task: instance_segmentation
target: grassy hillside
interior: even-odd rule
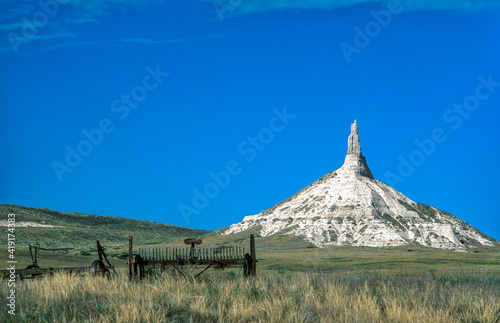
[[[128,247],[128,236],[132,234],[136,245],[166,242],[191,237],[200,237],[210,231],[192,229],[154,222],[124,218],[67,212],[61,212],[45,209],[25,207],[5,204],[0,206],[0,212],[3,216],[1,220],[6,220],[9,213],[14,213],[18,224],[25,222],[32,222],[42,225],[50,225],[55,227],[17,227],[16,232],[16,246],[25,247],[29,244],[39,243],[43,248],[75,247],[76,251],[87,252],[95,249],[95,243],[98,239],[103,246],[109,249],[120,249]],[[0,244],[6,246],[7,234],[0,235]]]
[[[500,247],[482,247],[470,252],[457,252],[414,246],[383,248],[361,247],[332,247],[319,249],[299,237],[290,235],[258,236],[258,227],[245,232],[228,235],[217,235],[218,231],[195,230],[164,224],[139,220],[83,214],[58,212],[45,209],[38,209],[9,205],[0,205],[0,214],[15,213],[18,222],[24,221],[60,226],[52,228],[40,227],[21,227],[16,229],[16,257],[20,262],[18,267],[23,268],[31,263],[27,246],[38,242],[43,248],[75,247],[70,253],[41,251],[39,257],[39,263],[44,267],[50,266],[59,267],[70,265],[89,265],[97,256],[95,240],[99,240],[110,257],[125,255],[128,249],[128,236],[132,234],[134,241],[134,252],[141,248],[185,247],[183,239],[193,237],[202,238],[203,244],[199,247],[212,247],[241,246],[249,250],[249,234],[255,233],[259,271],[266,270],[284,272],[319,272],[328,273],[361,269],[380,272],[400,272],[425,271],[436,266],[438,272],[455,272],[484,270],[488,271],[500,268]],[[7,234],[0,235],[0,252],[5,254]],[[115,259],[112,264],[119,267],[126,267],[126,260]]]

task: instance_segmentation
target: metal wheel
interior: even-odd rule
[[[91,275],[94,276],[99,275],[103,277],[109,277],[109,271],[101,260],[94,260],[91,265],[90,270]]]
[[[140,255],[136,255],[134,259],[134,263],[133,268],[134,272],[134,276],[138,276],[137,275],[139,269],[139,278],[142,279],[144,278],[145,274],[145,270],[144,261]]]

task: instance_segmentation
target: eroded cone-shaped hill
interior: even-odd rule
[[[319,179],[296,194],[259,214],[245,217],[242,222],[232,225],[222,234],[229,234],[258,228],[261,236],[290,234],[299,236],[319,247],[338,245],[371,246],[375,247],[417,244],[430,247],[446,249],[463,249],[477,245],[495,246],[497,241],[488,237],[457,217],[434,207],[414,202],[396,190],[374,178],[361,151],[359,140],[357,121],[351,125],[351,133],[348,139],[348,151],[343,166]]]

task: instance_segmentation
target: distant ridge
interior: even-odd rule
[[[162,223],[117,217],[95,215],[70,212],[60,212],[42,208],[33,208],[7,204],[2,204],[0,208],[0,213],[6,215],[13,212],[16,216],[16,244],[20,246],[26,246],[37,242],[47,247],[73,247],[77,249],[86,249],[95,245],[95,241],[99,240],[103,246],[121,248],[128,246],[128,235],[134,236],[135,244],[159,242],[166,242],[181,238],[203,236],[211,231],[185,228]],[[0,236],[0,242],[6,244],[7,235]],[[7,220],[0,220],[0,226],[7,226]]]
[[[351,132],[348,138],[348,148],[343,166],[324,176],[289,198],[256,215],[246,216],[243,221],[232,225],[220,234],[227,235],[249,230],[258,231],[261,236],[282,235],[292,235],[299,236],[318,247],[341,245],[382,247],[389,246],[420,245],[434,248],[464,250],[478,246],[500,246],[499,242],[485,235],[464,221],[448,213],[431,206],[414,202],[393,188],[379,181],[374,178],[362,153],[359,138],[357,120],[351,126]]]

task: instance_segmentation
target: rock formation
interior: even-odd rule
[[[369,178],[374,179],[374,178],[366,162],[365,158],[362,154],[359,140],[358,129],[358,125],[356,119],[352,125],[351,123],[351,133],[348,138],[348,148],[347,153],[344,164],[341,168],[346,171],[353,171],[353,172]]]
[[[359,136],[358,132],[359,130],[357,122],[357,120],[356,119],[352,125],[351,123],[351,133],[348,138],[348,149],[347,154],[353,154],[358,156],[362,156],[361,148],[360,145],[359,140]]]
[[[262,237],[275,234],[302,236],[306,240],[319,247],[334,245],[374,246],[373,247],[408,245],[416,244],[430,247],[448,249],[464,249],[480,245],[494,246],[499,242],[486,236],[470,225],[450,214],[434,207],[414,202],[393,188],[375,179],[372,174],[361,151],[357,121],[351,125],[351,133],[348,139],[348,149],[343,166],[324,176],[291,197],[256,215],[246,216],[241,223],[234,224],[221,234],[235,233],[251,229],[257,229]]]

